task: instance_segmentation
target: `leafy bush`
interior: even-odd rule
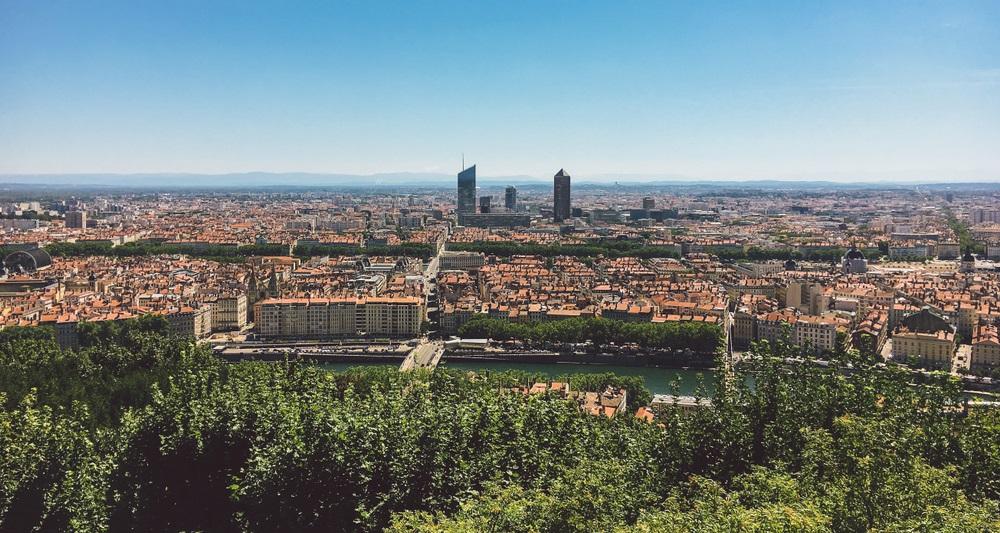
[[[470,338],[487,338],[501,341],[521,340],[552,345],[563,343],[576,343],[591,342],[598,347],[610,344],[619,345],[636,344],[649,349],[689,349],[702,353],[714,353],[722,341],[722,330],[718,325],[701,322],[667,322],[663,323],[629,322],[600,318],[577,318],[540,322],[513,322],[508,320],[490,318],[486,315],[474,317],[459,328],[460,336]]]
[[[0,333],[0,357],[4,362],[0,417],[0,530],[141,531],[418,531],[994,531],[1000,529],[1000,413],[990,410],[962,413],[963,398],[956,379],[938,373],[915,381],[906,369],[876,366],[849,354],[827,366],[786,363],[788,346],[757,345],[748,363],[718,384],[711,406],[689,414],[667,409],[652,425],[629,416],[612,419],[588,415],[554,395],[520,395],[500,390],[509,376],[475,376],[448,370],[402,373],[390,368],[367,368],[335,373],[297,362],[221,364],[189,341],[165,336],[151,323],[95,333],[90,347],[59,354],[53,340],[22,331]],[[129,399],[125,409],[96,417],[90,408],[114,399],[119,379],[144,376],[145,395]],[[612,376],[586,378],[589,385],[615,382]],[[44,352],[42,359],[20,353],[24,348]],[[59,356],[77,365],[62,368]]]

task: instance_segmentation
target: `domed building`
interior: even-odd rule
[[[867,273],[867,261],[863,253],[854,245],[845,253],[842,259],[842,266],[844,274]]]
[[[5,257],[3,263],[8,272],[12,273],[31,273],[49,268],[52,263],[50,255],[44,250],[40,248],[35,249],[16,251],[9,254]]]
[[[784,270],[787,271],[794,271],[798,270],[798,266],[796,262],[792,259],[789,259],[785,261],[784,266]]]

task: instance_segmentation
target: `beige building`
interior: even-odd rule
[[[246,293],[235,293],[220,296],[213,303],[212,323],[213,331],[230,331],[239,330],[248,324],[248,305]]]
[[[986,370],[1000,368],[1000,334],[996,325],[990,324],[983,324],[976,327],[973,336],[970,363],[970,368],[974,370]]]
[[[901,362],[915,357],[921,365],[928,368],[950,369],[956,348],[956,328],[941,317],[933,313],[926,308],[902,319],[899,325],[894,329],[892,339],[892,358]]]
[[[185,306],[178,309],[170,310],[163,315],[169,324],[173,332],[179,335],[200,338],[204,337],[210,334],[212,330],[212,310],[210,305],[203,305],[196,308]]]
[[[792,307],[805,314],[820,315],[828,311],[829,307],[827,299],[824,294],[822,285],[814,282],[808,282],[794,281],[787,284],[785,291],[785,307]]]
[[[413,297],[406,298],[402,297],[389,298],[385,297],[367,299],[364,303],[359,304],[359,308],[363,307],[365,318],[364,329],[360,330],[370,335],[398,337],[419,335],[421,325],[426,313],[426,307],[421,299]]]
[[[794,327],[794,340],[795,344],[804,348],[808,347],[815,353],[834,351],[836,347],[837,337],[837,324],[834,320],[819,316],[803,315],[798,317]]]
[[[749,346],[756,338],[756,317],[748,312],[741,310],[737,310],[733,315],[732,339],[734,346],[742,348]]]
[[[267,337],[296,337],[309,338],[370,336],[413,337],[420,334],[421,325],[426,315],[426,307],[422,299],[415,297],[374,298],[325,298],[319,299],[293,298],[264,300],[255,306],[257,319],[256,328],[261,335]]]
[[[483,266],[485,262],[485,258],[484,254],[480,252],[462,251],[442,251],[440,257],[440,261],[439,270],[476,270]]]

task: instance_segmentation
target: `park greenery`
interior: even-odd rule
[[[601,256],[612,258],[625,257],[652,258],[679,258],[680,256],[676,247],[644,245],[634,241],[606,241],[592,244],[556,244],[550,245],[501,242],[448,243],[447,248],[452,251],[464,251],[479,252],[500,257],[508,257],[516,255],[534,255],[546,257],[569,256],[580,258],[591,258]]]
[[[419,258],[426,260],[434,256],[436,252],[436,245],[421,243],[402,243],[397,245],[383,245],[362,247],[347,245],[298,245],[294,247],[293,255],[300,257],[341,256],[365,255],[370,256],[402,256]]]
[[[508,257],[516,255],[534,255],[546,257],[569,256],[580,258],[594,258],[600,256],[611,258],[627,257],[650,258],[679,258],[678,248],[674,246],[645,245],[637,241],[603,241],[587,244],[556,244],[550,245],[504,242],[448,243],[447,248],[452,251],[464,251],[479,252],[500,257]],[[839,261],[847,251],[846,247],[836,247],[821,249],[799,249],[791,247],[768,249],[752,246],[744,249],[728,248],[710,248],[706,251],[720,259],[733,261],[806,260],[824,262]],[[876,258],[882,255],[877,247],[862,250],[869,258]]]
[[[946,213],[949,226],[956,236],[959,242],[961,252],[966,253],[981,254],[985,253],[985,247],[980,243],[976,242],[971,233],[969,225],[964,221],[957,218],[949,208]]]
[[[108,242],[56,242],[45,246],[45,250],[54,257],[74,257],[97,256],[124,257],[142,257],[156,255],[176,255],[181,254],[194,257],[215,258],[235,258],[240,259],[252,256],[273,256],[288,255],[288,245],[274,244],[235,246],[200,244],[170,244],[151,242],[133,242],[115,246]]]
[[[666,322],[662,323],[632,322],[602,318],[576,318],[539,322],[517,322],[480,315],[474,317],[459,328],[459,335],[465,338],[485,338],[500,341],[518,340],[551,347],[572,343],[589,343],[598,349],[606,345],[637,345],[646,350],[669,350],[690,349],[695,352],[714,354],[722,342],[722,330],[718,325],[704,322]]]
[[[841,247],[836,247],[817,249],[805,249],[783,248],[768,249],[750,246],[744,250],[720,250],[711,252],[722,260],[749,261],[792,260],[796,261],[803,260],[822,262],[839,262],[849,249]],[[874,259],[882,255],[878,248],[867,248],[862,250],[866,257]]]
[[[710,407],[686,414],[670,408],[651,424],[628,415],[611,419],[583,414],[574,404],[555,395],[524,395],[503,391],[518,375],[469,374],[446,369],[401,373],[385,366],[331,372],[301,362],[222,364],[204,347],[172,336],[162,320],[148,319],[115,326],[93,326],[80,350],[61,352],[46,330],[0,330],[0,531],[491,531],[532,532],[553,531],[995,531],[1000,529],[1000,412],[964,409],[958,382],[944,373],[915,377],[903,368],[873,365],[848,353],[827,366],[787,363],[794,350],[783,343],[755,345],[748,362],[716,386]]]

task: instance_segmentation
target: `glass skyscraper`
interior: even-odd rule
[[[508,186],[505,190],[505,208],[512,212],[516,211],[517,201],[517,189],[513,186]]]
[[[476,167],[473,165],[457,174],[457,213],[460,215],[476,213]]]

